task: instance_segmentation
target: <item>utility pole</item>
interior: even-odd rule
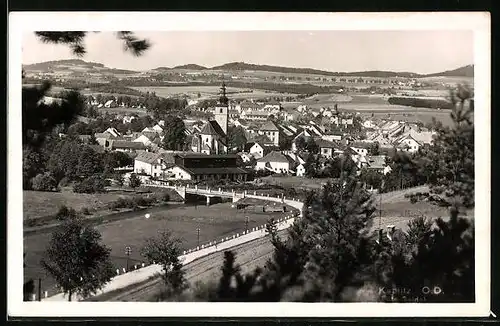
[[[245,233],[248,233],[248,230],[249,218],[247,215],[245,218]]]
[[[38,281],[38,301],[41,301],[42,292],[41,287],[41,278],[39,278]]]
[[[126,271],[130,270],[129,269],[129,260],[131,252],[131,249],[128,245],[125,249],[125,253],[127,257],[126,264]]]
[[[200,244],[200,228],[195,229],[197,230],[197,245],[199,248]]]

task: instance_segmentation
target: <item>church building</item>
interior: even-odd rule
[[[221,89],[220,96],[217,104],[215,108],[215,114],[214,112],[215,119],[209,121],[201,127],[201,131],[193,135],[192,144],[192,152],[201,153],[211,155],[218,155],[227,153],[227,143],[228,141],[227,136],[229,112],[229,101],[226,95],[226,86],[223,82]]]

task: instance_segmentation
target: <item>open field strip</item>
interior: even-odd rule
[[[266,235],[265,229],[261,226],[255,231],[244,234],[240,234],[238,233],[226,241],[217,243],[217,245],[210,245],[207,247],[203,247],[193,252],[181,255],[180,259],[184,265],[194,261],[197,259],[218,251],[223,251],[244,243],[263,237]],[[126,287],[136,283],[143,282],[161,272],[162,267],[158,264],[155,264],[124,274],[115,277],[101,290],[96,294],[99,295]],[[67,301],[67,298],[65,294],[60,293],[53,296],[43,299],[43,301]],[[282,230],[287,228],[293,224],[294,218],[288,218],[287,220],[283,221],[278,224],[278,230]]]

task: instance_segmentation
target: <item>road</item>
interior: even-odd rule
[[[246,273],[251,271],[257,266],[262,266],[272,256],[273,248],[268,236],[235,247],[231,250],[236,254],[236,264],[240,266],[242,273]],[[147,301],[154,301],[154,297],[158,292],[162,285],[162,280],[159,276],[139,284],[136,284],[129,287],[88,299],[87,301],[126,301],[130,302]],[[222,251],[219,251],[196,260],[184,266],[186,273],[186,278],[191,286],[195,285],[199,281],[205,282],[211,280],[216,280],[220,275],[220,270],[223,263],[224,255]],[[280,231],[282,235],[287,234],[283,231]]]

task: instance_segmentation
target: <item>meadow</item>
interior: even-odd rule
[[[181,247],[187,250],[196,246],[198,241],[197,229],[200,229],[199,239],[201,244],[218,239],[240,233],[245,230],[246,219],[248,215],[248,227],[251,228],[266,223],[270,217],[280,218],[290,213],[268,213],[256,212],[252,209],[242,210],[237,210],[231,207],[231,203],[221,203],[210,206],[200,205],[177,205],[169,207],[158,207],[139,212],[128,218],[101,224],[96,227],[101,234],[103,243],[111,249],[111,259],[116,268],[122,268],[126,266],[127,258],[125,254],[125,246],[131,247],[130,266],[142,263],[141,249],[147,239],[157,236],[159,231],[168,230],[176,237],[182,240]],[[24,236],[24,253],[26,251],[24,275],[25,282],[31,278],[35,279],[42,278],[42,284],[43,290],[53,294],[57,291],[54,286],[54,281],[46,273],[40,265],[40,261],[50,240],[51,233],[41,233]],[[144,218],[146,213],[152,214],[149,219]]]
[[[186,95],[191,98],[198,99],[198,94],[200,94],[199,100],[200,99],[214,98],[220,93],[220,86],[203,86],[164,86],[130,87],[143,92],[155,92],[157,96],[164,97],[169,97],[173,96]],[[284,93],[246,88],[228,87],[226,89],[228,98],[258,99],[275,96],[293,96],[297,94]]]
[[[109,203],[116,200],[120,197],[131,197],[131,195],[127,195],[116,193],[88,194],[82,194],[74,193],[69,190],[63,190],[59,192],[23,191],[23,219],[26,220],[56,214],[60,207],[64,205],[68,207],[71,207],[78,211],[84,208],[95,210],[105,209]]]

